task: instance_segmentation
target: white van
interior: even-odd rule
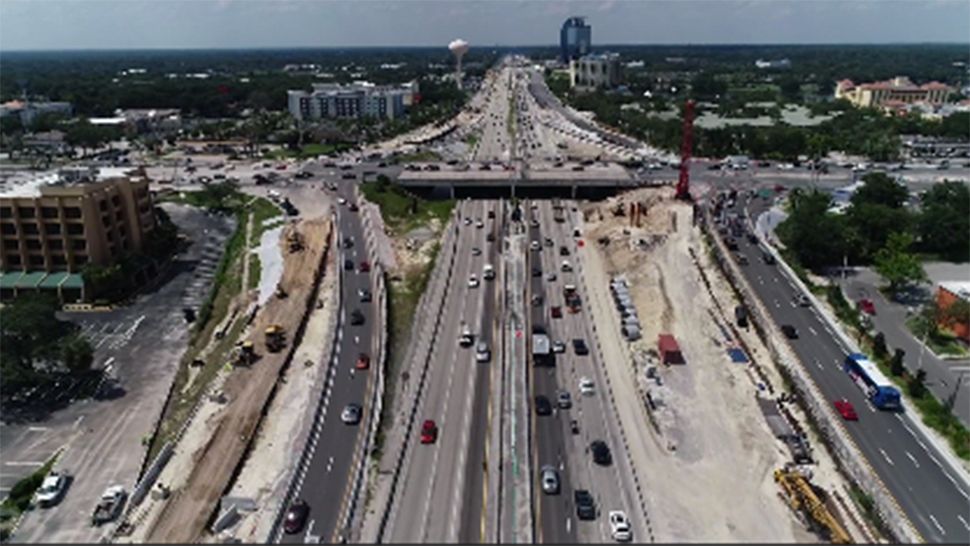
[[[490,264],[485,264],[483,268],[483,278],[486,280],[492,280],[495,278],[495,274],[494,267]]]
[[[561,266],[561,271],[564,272],[570,272],[572,271],[572,267],[569,261],[567,260],[563,260]]]

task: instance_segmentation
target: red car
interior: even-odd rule
[[[870,315],[875,315],[876,313],[873,301],[869,299],[860,299],[858,303],[859,308],[864,312]]]
[[[562,318],[562,310],[560,306],[552,306],[551,309],[551,314],[552,318]]]
[[[854,421],[858,420],[858,416],[852,404],[845,399],[843,399],[834,401],[834,404],[837,410],[844,419],[848,421]]]
[[[365,370],[369,368],[370,361],[370,357],[364,353],[360,353],[357,360],[355,365],[356,369],[361,370]]]
[[[438,429],[435,421],[430,419],[424,421],[421,432],[421,444],[430,444],[436,441],[438,434]]]
[[[295,534],[300,532],[304,527],[310,510],[308,504],[302,499],[294,502],[287,511],[285,517],[283,526],[286,534]]]
[[[288,167],[284,164],[277,166],[277,170],[286,170],[287,168]]]
[[[369,262],[365,261],[361,261],[359,265],[359,271],[362,272],[369,272],[371,268]]]

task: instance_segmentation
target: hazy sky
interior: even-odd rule
[[[319,0],[0,0],[0,50],[51,49],[203,48],[375,46],[443,45],[460,36],[475,45],[550,45],[558,42],[558,28],[565,16],[585,15],[593,29],[593,44],[801,43],[970,42],[970,0],[772,0],[768,1],[702,0],[596,0],[578,1],[544,0],[519,1],[505,0],[379,0],[331,1]]]

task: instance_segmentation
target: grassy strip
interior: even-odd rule
[[[907,326],[916,338],[924,340],[931,350],[938,355],[955,355],[961,357],[965,357],[970,355],[953,334],[937,329],[932,329],[928,328],[925,316],[917,315],[909,318],[906,322]]]
[[[258,254],[252,253],[250,256],[250,264],[248,289],[256,289],[259,285],[261,274],[261,262]]]
[[[436,162],[441,160],[441,156],[433,151],[427,150],[424,150],[400,155],[394,161],[397,163],[424,162]]]
[[[0,506],[0,541],[7,541],[20,515],[31,508],[34,495],[52,469],[60,453],[59,449],[45,464],[33,473],[17,482],[11,489],[7,497]]]
[[[826,294],[829,302],[835,310],[839,319],[854,329],[862,347],[887,377],[891,378],[906,394],[910,406],[915,407],[924,423],[944,436],[956,454],[964,460],[970,460],[970,432],[953,414],[951,409],[935,398],[929,390],[914,388],[914,376],[906,369],[901,376],[893,375],[890,364],[892,351],[887,351],[886,355],[877,355],[874,349],[874,340],[862,326],[860,312],[847,301],[838,287],[829,287]]]
[[[421,225],[427,225],[433,219],[437,219],[443,224],[447,222],[455,203],[453,200],[433,201],[427,201],[411,196],[398,186],[385,181],[361,183],[361,190],[368,201],[375,203],[379,206],[385,223],[394,232],[401,234]]]
[[[341,143],[335,144],[317,144],[305,144],[301,149],[297,150],[286,148],[278,149],[267,152],[262,156],[266,159],[283,159],[288,158],[307,159],[314,158],[320,155],[329,155],[343,151],[353,146]]]

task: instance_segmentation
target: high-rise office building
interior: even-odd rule
[[[567,63],[588,54],[591,50],[591,28],[586,22],[584,17],[571,17],[564,22],[561,28],[560,37],[560,55],[562,62]]]

